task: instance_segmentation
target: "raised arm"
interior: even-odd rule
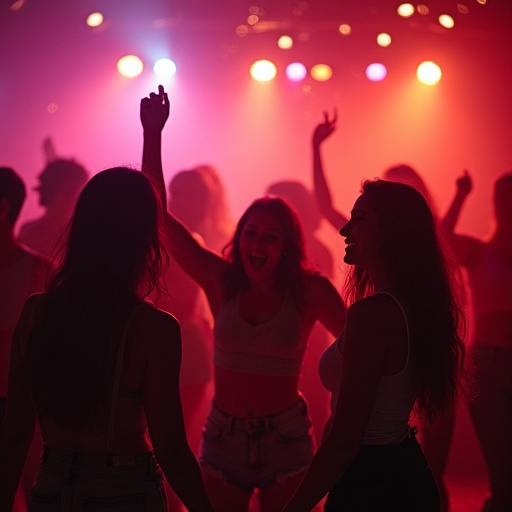
[[[163,173],[161,154],[161,142],[162,132],[169,115],[169,104],[168,97],[162,86],[159,86],[158,93],[151,93],[148,97],[141,99],[140,110],[140,117],[143,129],[143,142],[142,173],[148,177],[154,185],[162,203],[164,225],[167,234],[172,255],[178,263],[205,291],[208,296],[211,305],[215,302],[220,290],[220,280],[225,264],[223,258],[202,246],[184,224],[167,211],[166,188]]]
[[[324,111],[324,122],[320,124],[315,128],[312,139],[313,153],[313,171],[314,191],[319,208],[322,214],[332,225],[337,231],[347,222],[347,218],[340,212],[334,208],[332,201],[331,194],[325,177],[321,153],[321,144],[333,133],[336,128],[337,112],[335,111],[332,119],[329,119],[328,113]]]
[[[478,258],[482,247],[482,242],[474,237],[466,236],[455,233],[455,228],[460,216],[461,211],[466,200],[472,190],[472,180],[467,170],[465,170],[463,175],[456,180],[456,193],[450,206],[447,212],[440,222],[440,229],[455,255],[462,265],[471,267]]]

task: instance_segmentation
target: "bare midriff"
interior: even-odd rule
[[[252,374],[230,370],[215,366],[215,391],[214,402],[217,407],[226,414],[245,419],[250,418],[275,415],[290,409],[298,402],[300,395],[298,388],[299,376],[272,376]]]
[[[505,311],[501,312],[497,311],[477,314],[475,318],[475,329],[474,338],[476,344],[504,348],[512,348],[512,311]]]

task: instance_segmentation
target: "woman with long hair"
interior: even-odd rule
[[[296,214],[284,200],[276,197],[264,197],[255,200],[244,213],[237,224],[234,235],[223,256],[204,248],[178,219],[167,212],[164,217],[173,256],[184,269],[205,291],[214,319],[214,397],[203,432],[200,463],[206,488],[214,506],[220,510],[238,512],[247,511],[252,494],[257,491],[262,512],[279,511],[290,497],[312,459],[315,448],[307,406],[298,385],[302,362],[311,330],[316,321],[321,322],[333,335],[341,330],[345,320],[345,309],[341,297],[327,278],[310,269],[306,259],[301,227]],[[165,205],[165,190],[161,160],[161,133],[169,113],[169,102],[161,86],[158,93],[141,100],[141,119],[144,131],[143,171],[152,177]]]
[[[427,462],[415,437],[416,428],[408,423],[414,406],[419,417],[431,421],[452,407],[464,375],[464,347],[457,330],[461,316],[451,285],[451,278],[436,230],[436,223],[423,195],[409,185],[382,180],[364,181],[362,192],[353,207],[350,220],[339,230],[346,243],[344,262],[352,266],[345,285],[349,306],[345,328],[333,345],[326,350],[320,362],[320,374],[325,386],[332,394],[330,427],[297,491],[284,509],[288,512],[308,511],[328,493],[324,510],[433,512],[439,510],[439,495]]]
[[[38,418],[45,445],[37,479],[31,491],[33,510],[80,510],[87,506],[117,506],[116,510],[166,511],[163,475],[190,510],[201,512],[212,509],[203,487],[198,466],[186,440],[179,390],[181,347],[180,326],[175,318],[151,306],[143,299],[157,285],[167,260],[159,232],[160,206],[150,181],[138,171],[120,167],[101,171],[89,181],[80,195],[70,224],[64,258],[45,293],[32,296],[25,304],[13,337],[6,416],[0,434],[0,511],[9,510]]]

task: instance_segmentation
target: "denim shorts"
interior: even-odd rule
[[[213,404],[204,428],[199,462],[203,472],[230,484],[247,490],[264,489],[281,482],[288,477],[296,475],[306,470],[312,460],[315,449],[312,433],[312,425],[308,414],[306,402],[302,398],[295,406],[288,410],[276,415],[251,419],[242,419],[227,415],[221,411]]]
[[[31,511],[40,512],[105,512],[111,510],[127,512],[166,512],[167,505],[163,483],[163,476],[151,452],[138,455],[116,456],[109,458],[102,456],[84,456],[45,450],[36,481],[31,490]]]

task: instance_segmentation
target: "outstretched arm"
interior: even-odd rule
[[[167,94],[160,84],[157,93],[151,93],[148,97],[141,99],[140,110],[140,117],[143,128],[143,142],[142,173],[148,177],[154,185],[162,203],[165,230],[168,236],[170,248],[173,256],[180,266],[205,290],[211,305],[216,302],[220,288],[220,277],[224,268],[225,262],[220,256],[202,246],[184,224],[167,211],[166,189],[163,174],[161,154],[161,141],[162,131],[169,116],[169,103]]]
[[[482,242],[475,238],[461,235],[455,233],[455,227],[458,221],[463,206],[472,189],[472,180],[467,170],[465,170],[463,176],[459,177],[455,183],[457,188],[455,196],[447,212],[440,222],[440,228],[443,234],[455,255],[462,265],[471,267],[478,259],[482,245]]]
[[[312,140],[313,150],[313,167],[314,191],[319,208],[324,217],[329,221],[337,231],[347,222],[347,218],[340,212],[334,208],[329,188],[325,177],[321,153],[321,143],[330,136],[336,128],[337,112],[335,111],[332,119],[329,119],[328,113],[324,111],[324,122],[318,125],[315,129]]]

